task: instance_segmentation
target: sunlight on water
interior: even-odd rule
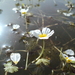
[[[12,75],[11,73],[13,73],[13,75],[51,75],[74,75],[75,71],[75,0],[0,0],[0,75]]]

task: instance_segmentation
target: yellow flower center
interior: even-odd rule
[[[28,12],[22,12],[22,14],[26,14]]]
[[[65,57],[65,59],[70,59],[67,57]]]
[[[16,64],[19,62],[16,61],[12,61]]]
[[[47,34],[40,34],[39,37],[47,37]]]
[[[72,60],[67,57],[65,58],[67,63],[70,63]]]

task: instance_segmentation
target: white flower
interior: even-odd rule
[[[16,12],[15,13],[17,13],[17,11],[20,9],[16,8],[11,9]]]
[[[57,10],[58,14],[60,11],[61,10]]]
[[[49,37],[50,37],[54,34],[54,30],[51,31],[49,28],[45,27],[42,29],[42,31],[38,29],[36,30],[32,30],[28,33],[32,36],[34,36],[39,39],[49,39]]]
[[[70,55],[74,55],[74,51],[71,49],[66,49],[68,50],[64,51],[65,54]]]
[[[75,63],[75,57],[71,56],[70,58],[68,55],[64,54],[62,54],[64,59],[65,59],[67,63]]]
[[[25,13],[26,15],[29,10],[29,8],[25,9],[22,9],[20,10],[22,17],[23,15],[24,17]]]
[[[15,30],[16,30],[20,28],[20,25],[16,24],[12,26],[14,31]]]
[[[18,67],[12,65],[12,62],[8,62],[7,64],[4,64],[5,69],[4,67],[4,69],[6,72],[13,73],[18,71]]]
[[[73,15],[73,13],[63,13],[64,16],[69,16]]]
[[[11,53],[10,55],[10,59],[16,64],[20,61],[21,57],[20,53]]]
[[[67,57],[65,58],[67,63],[75,63],[75,57],[71,56],[73,57]]]

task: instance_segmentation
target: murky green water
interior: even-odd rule
[[[16,65],[19,67],[19,71],[14,73],[8,73],[8,75],[52,75],[51,72],[52,69],[56,69],[60,67],[57,67],[60,65],[59,52],[53,48],[53,44],[54,45],[60,49],[62,48],[63,51],[67,49],[73,49],[75,51],[75,18],[75,2],[74,0],[70,1],[74,4],[74,7],[71,9],[64,5],[71,0],[59,0],[61,1],[55,0],[25,0],[21,1],[17,0],[16,1],[12,0],[0,0],[0,75],[4,75],[4,73],[5,73],[3,68],[4,68],[3,64],[9,59],[9,56],[11,52],[19,52],[21,55],[21,59],[19,63]],[[48,27],[55,31],[54,35],[47,40],[45,40],[46,42],[45,49],[46,49],[43,55],[43,57],[48,58],[46,57],[51,58],[51,64],[48,66],[42,65],[44,66],[37,66],[34,64],[30,65],[28,69],[29,70],[24,70],[26,58],[26,53],[27,52],[21,51],[26,49],[30,51],[29,56],[29,62],[30,62],[36,58],[41,50],[39,47],[40,46],[42,46],[42,41],[43,40],[39,41],[39,46],[36,44],[35,43],[36,38],[29,38],[23,37],[23,35],[22,34],[26,32],[26,26],[25,18],[20,15],[22,14],[18,13],[15,13],[12,9],[15,7],[20,7],[15,5],[19,4],[23,4],[30,5],[30,8],[29,13],[33,14],[32,16],[28,16],[26,19],[28,24],[27,26],[28,28],[27,32],[28,31],[41,28],[42,27]],[[73,13],[71,16],[66,16],[62,14],[65,12],[57,12],[57,10],[61,10],[62,11],[67,10],[65,11],[72,10],[70,12]],[[13,31],[12,29],[12,26],[6,26],[10,24],[16,24],[20,25],[20,27],[17,31]],[[29,45],[24,44],[23,40],[27,40],[29,43]],[[55,74],[58,75],[64,75],[64,74],[58,73]],[[66,74],[66,75],[70,75],[68,74]],[[42,71],[43,68],[43,73]]]

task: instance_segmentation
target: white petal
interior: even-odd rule
[[[71,49],[69,49],[65,51],[63,52],[69,55],[74,55],[74,51]]]
[[[54,34],[54,30],[52,30],[48,35],[48,37],[50,37]]]
[[[16,11],[18,10],[18,8],[14,8],[11,10]]]
[[[38,37],[38,39],[48,39],[48,37]]]
[[[50,29],[46,27],[42,29],[42,34],[46,34],[50,33]]]
[[[20,27],[20,25],[15,24],[14,26],[13,24],[13,29],[19,29]]]
[[[29,9],[21,9],[20,11],[21,13],[24,12],[28,12]]]
[[[33,37],[34,35],[34,30],[31,30],[29,33],[30,37]]]
[[[75,61],[75,57],[71,56],[73,57],[69,57],[70,60]]]
[[[14,13],[17,13],[19,9],[18,8],[13,8],[12,10],[16,12]]]
[[[31,33],[29,34],[31,34],[36,37],[38,38],[41,33],[41,31],[39,30],[33,30],[29,32]]]
[[[63,15],[68,16],[70,16],[74,14],[72,13],[63,13]]]
[[[21,57],[20,53],[11,53],[10,58],[10,59],[16,64],[20,61]]]
[[[69,57],[65,54],[62,54],[64,58],[65,57]]]
[[[58,14],[60,11],[61,10],[57,10]]]

